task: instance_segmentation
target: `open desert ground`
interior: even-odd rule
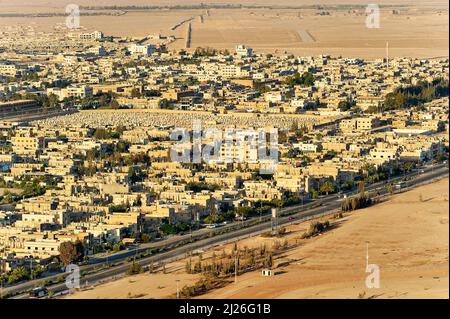
[[[389,42],[389,52],[391,56],[428,57],[448,56],[448,44],[449,38],[448,27],[449,15],[447,2],[442,0],[420,2],[414,1],[378,1],[381,7],[380,28],[366,28],[365,2],[358,0],[315,0],[300,1],[288,0],[274,1],[268,0],[252,1],[240,0],[220,1],[202,1],[206,3],[221,3],[266,6],[261,8],[215,9],[208,10],[198,9],[172,9],[101,11],[105,13],[114,13],[118,15],[81,16],[81,26],[87,30],[100,30],[109,35],[135,37],[141,37],[151,34],[173,35],[178,39],[170,45],[171,50],[185,48],[187,22],[174,30],[170,28],[183,20],[192,19],[191,49],[208,46],[220,49],[231,49],[238,44],[246,44],[261,52],[282,53],[286,52],[301,55],[314,55],[325,54],[371,58],[385,57],[386,51],[386,42]],[[36,13],[55,12],[64,13],[64,5],[67,1],[58,2],[41,0],[12,2],[3,0],[0,4],[0,13]],[[64,23],[66,17],[4,17],[0,16],[0,28],[13,25],[31,25],[37,30],[51,30],[55,25]],[[148,5],[148,2],[138,0],[116,1],[93,1],[81,0],[76,4],[89,6],[114,5]],[[162,1],[151,2],[151,5],[179,5],[198,4],[198,2],[186,0]],[[314,4],[323,4],[324,8],[312,8],[308,6]]]
[[[263,277],[257,272],[249,273],[242,276],[237,283],[212,292],[202,297],[213,298],[357,298],[449,298],[448,256],[449,230],[448,226],[449,210],[448,204],[449,192],[449,180],[445,179],[394,197],[388,201],[350,215],[343,225],[289,253],[286,258],[300,261],[284,268],[284,274],[268,278]],[[368,273],[365,272],[367,242],[369,247],[369,263],[378,265],[380,269],[380,288],[366,289],[365,280]]]
[[[211,291],[199,298],[449,298],[449,279],[448,275],[449,259],[449,178],[441,180],[392,197],[388,200],[375,206],[346,215],[341,219],[331,221],[336,227],[320,236],[309,239],[299,239],[299,235],[308,228],[309,223],[293,224],[287,227],[287,233],[282,240],[299,242],[297,246],[284,252],[275,259],[275,265],[288,263],[275,269],[281,273],[271,277],[262,277],[260,271],[249,272],[239,276],[237,283],[231,281],[227,286]],[[147,273],[104,284],[90,290],[75,293],[68,298],[161,298],[172,296],[176,291],[176,279],[180,280],[179,286],[192,284],[198,279],[198,275],[189,275],[184,272],[185,261],[181,260],[166,266],[168,274],[160,272],[151,275]],[[368,244],[369,264],[378,264],[380,271],[380,288],[367,288],[365,284],[366,278],[366,252]],[[265,243],[269,248],[277,239],[258,236],[243,240],[238,243],[239,247],[259,247]],[[232,244],[214,248],[216,253],[232,249]],[[203,255],[205,259],[212,254],[211,250]]]

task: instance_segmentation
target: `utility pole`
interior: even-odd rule
[[[237,269],[238,265],[237,250],[235,253],[235,283],[237,283],[237,277],[238,271]]]
[[[260,213],[259,216],[260,214],[259,219],[260,223],[262,220],[262,202],[260,202]]]
[[[33,260],[31,257],[30,262],[30,272],[31,280],[33,280]]]
[[[178,300],[180,296],[179,291],[179,281],[181,280],[176,280],[176,297]]]
[[[278,234],[278,212],[279,208],[272,208],[272,217],[271,221],[272,227],[272,233],[274,233]]]
[[[135,247],[134,261],[136,261],[138,247],[137,243]]]
[[[366,245],[366,270],[369,264],[369,256],[368,249],[369,243],[367,240]]]

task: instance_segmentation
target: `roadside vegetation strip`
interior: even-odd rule
[[[152,249],[146,254],[140,254],[138,258],[129,261],[123,260],[114,264],[113,268],[104,265],[99,269],[94,268],[90,271],[82,268],[81,270],[87,275],[93,275],[101,271],[114,271],[116,267],[124,267],[127,263],[134,262],[136,259],[144,264],[152,261],[147,258],[164,255],[164,253],[168,253],[177,248],[181,247],[187,243],[192,244],[199,241],[234,231],[238,231],[244,229],[266,223],[272,218],[266,215],[260,221],[258,217],[232,226],[221,228],[183,240],[165,245],[158,249]],[[391,193],[386,190],[386,194],[380,194],[372,198],[376,203],[382,198],[405,192],[414,188],[431,183],[443,178],[448,177],[448,170],[431,179],[416,184],[410,185],[402,189],[398,189]],[[341,208],[338,207],[321,213],[301,217],[295,222],[304,222],[309,220],[316,219],[329,215],[335,214],[341,212]],[[63,282],[68,274],[62,273],[54,280],[54,277],[47,278],[43,278],[40,282],[36,282],[34,286],[38,286],[45,282],[53,284]],[[235,238],[221,241],[217,238],[219,243],[229,243],[238,240],[237,238],[248,238],[265,232],[267,228],[265,228],[251,233],[239,236]],[[288,216],[299,213],[299,211],[289,211],[284,215],[280,217],[280,225],[292,222],[292,220],[286,219]],[[5,293],[3,297],[18,295],[31,290],[31,288],[13,293]],[[168,257],[168,259],[177,260],[185,258],[184,252],[177,256]],[[218,243],[213,243],[192,248],[191,250],[214,246]],[[319,203],[317,206],[305,208],[309,211],[323,207],[323,203]],[[405,177],[398,177],[392,180],[400,180]],[[444,167],[435,168],[436,172]]]

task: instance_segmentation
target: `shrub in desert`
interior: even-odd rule
[[[348,199],[348,198],[343,201],[341,205],[341,209],[343,212],[356,210],[358,209],[367,207],[373,204],[373,200],[365,195],[361,194],[357,197],[354,197],[350,199]]]
[[[192,262],[190,257],[186,262],[185,267],[185,269],[186,273],[191,274],[192,272]]]
[[[201,272],[202,266],[202,255],[200,254],[197,261],[194,265],[194,273],[196,273]]]
[[[355,198],[357,197],[353,197],[351,200],[350,204],[351,208],[351,210],[354,210],[358,209],[358,200]]]
[[[273,265],[273,256],[272,252],[268,252],[266,256],[265,257],[263,264],[263,266],[267,268],[271,268]]]
[[[277,240],[276,240],[273,245],[273,249],[276,251],[280,249],[281,246],[279,241]]]
[[[250,266],[254,266],[256,263],[256,259],[254,255],[255,254],[251,254],[250,259],[249,257],[249,262]]]
[[[311,223],[309,228],[307,232],[302,235],[302,238],[308,238],[314,236],[323,232],[328,229],[330,225],[329,222],[329,221],[322,222],[318,221]]]
[[[267,249],[265,244],[261,246],[260,251],[260,256],[264,256]]]
[[[343,213],[341,212],[339,212],[333,215],[334,219],[339,219],[343,218]]]
[[[126,273],[128,275],[133,275],[141,273],[143,270],[142,271],[142,266],[138,263],[133,262],[132,264]]]

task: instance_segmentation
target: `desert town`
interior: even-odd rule
[[[83,250],[72,262],[87,263],[99,256],[126,249],[127,245],[138,245],[254,219],[270,213],[271,209],[281,209],[315,200],[334,193],[340,196],[365,184],[369,185],[420,170],[425,163],[447,163],[449,148],[448,89],[448,58],[391,58],[387,44],[385,58],[370,60],[323,55],[317,56],[274,55],[258,52],[243,44],[237,45],[234,51],[209,48],[167,50],[173,38],[156,35],[131,39],[106,35],[99,31],[83,32],[55,30],[53,34],[39,33],[20,27],[0,31],[0,251],[3,283],[10,286],[26,280],[59,272],[61,248],[68,243]],[[212,159],[194,161],[196,127],[218,133],[228,132],[231,136],[229,143],[219,143]],[[263,157],[246,136],[266,137],[267,132],[276,132],[276,141],[270,140],[270,150],[275,149],[276,157]],[[187,161],[174,161],[174,146],[177,142],[189,156]],[[200,150],[216,138],[200,131]],[[180,145],[180,131],[189,135]],[[275,169],[266,171],[268,165]]]

